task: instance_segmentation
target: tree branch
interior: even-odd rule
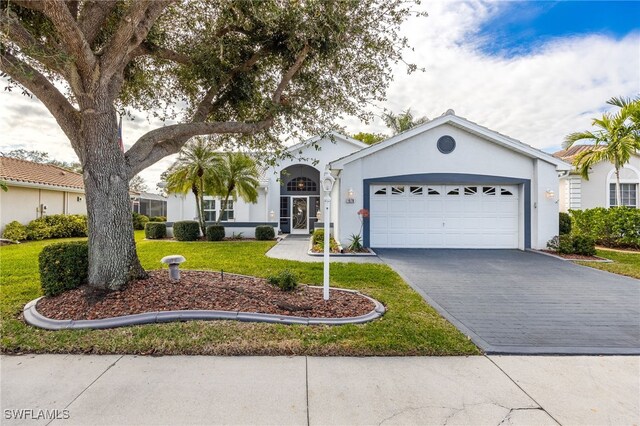
[[[44,3],[46,3],[42,0],[12,0],[11,2],[21,7],[32,10],[37,11],[43,12],[44,10]]]
[[[86,1],[80,12],[78,19],[78,24],[86,39],[90,46],[92,45],[99,34],[107,18],[116,6],[117,2],[116,0],[99,0],[97,1]]]
[[[152,26],[166,7],[176,0],[142,0],[133,3],[130,7],[127,14],[121,21],[120,25],[105,48],[101,61],[102,69],[101,84],[106,87],[114,75],[123,71],[131,57],[131,53],[135,50],[144,42],[146,37]]]
[[[54,0],[46,0],[43,13],[51,20],[58,33],[63,41],[62,45],[67,47],[67,53],[74,58],[81,76],[85,82],[91,81],[96,63],[96,59],[84,35],[74,19],[65,3],[58,2]]]
[[[20,48],[20,50],[42,64],[53,70],[64,74],[64,63],[58,61],[60,54],[56,51],[38,41],[27,29],[23,27],[15,13],[7,11],[8,12],[0,14],[0,27],[3,33]]]
[[[79,127],[79,119],[77,110],[72,106],[64,95],[43,75],[35,69],[6,51],[4,51],[0,57],[0,69],[36,96],[41,101],[54,117],[75,148],[77,139],[77,131]]]
[[[298,72],[302,67],[304,61],[308,55],[310,50],[310,46],[306,43],[305,45],[298,55],[295,61],[289,69],[284,73],[280,82],[272,97],[272,101],[276,104],[280,104],[283,91]]]
[[[193,136],[217,134],[254,134],[264,130],[273,125],[273,117],[264,120],[250,123],[240,122],[214,122],[206,123],[202,122],[177,124],[156,129],[145,134],[126,152],[125,157],[128,167],[128,174],[130,178],[161,159],[167,156],[178,152],[187,140]]]
[[[191,58],[187,55],[175,51],[170,49],[155,45],[145,41],[131,54],[131,59],[138,56],[146,55],[153,56],[157,58],[167,60],[184,65],[188,65],[192,63]]]

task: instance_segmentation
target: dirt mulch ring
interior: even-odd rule
[[[211,310],[236,311],[319,318],[343,318],[364,315],[372,311],[376,307],[372,301],[356,293],[335,290],[331,290],[329,301],[325,302],[323,298],[322,289],[300,286],[295,292],[284,292],[269,284],[265,279],[225,274],[223,280],[220,273],[203,271],[181,271],[181,281],[175,284],[170,281],[166,270],[149,271],[149,278],[132,282],[124,290],[98,295],[88,287],[83,287],[69,291],[54,297],[47,297],[38,302],[37,309],[39,313],[51,319],[68,320],[93,320],[149,312],[176,310]]]
[[[561,254],[555,251],[549,250],[540,250],[542,251],[565,259],[572,260],[585,261],[583,260],[592,261],[607,261],[608,259],[596,256],[589,256],[577,254]]]

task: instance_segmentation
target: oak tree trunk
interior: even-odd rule
[[[88,214],[89,285],[95,288],[107,290],[118,290],[131,280],[145,277],[146,274],[139,261],[136,250],[128,185],[128,180],[124,155],[120,148],[116,112],[111,105],[105,102],[105,107],[85,111],[80,132],[84,149],[81,156]]]

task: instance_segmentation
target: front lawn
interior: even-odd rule
[[[597,256],[613,260],[613,263],[580,262],[576,262],[579,264],[614,273],[640,279],[640,252],[625,252],[603,249],[597,249]]]
[[[172,323],[147,325],[107,330],[83,330],[47,331],[28,326],[19,317],[24,304],[41,295],[38,276],[37,256],[44,246],[61,240],[51,240],[0,247],[0,289],[1,351],[7,353],[34,352],[66,353],[191,354],[237,355],[241,354],[288,355],[467,355],[480,353],[474,344],[443,318],[386,265],[332,263],[332,286],[360,290],[385,304],[389,310],[382,319],[364,325],[326,326],[294,326],[226,321]],[[181,253],[187,260],[183,269],[207,269],[265,277],[287,268],[295,272],[302,283],[320,285],[322,281],[322,263],[305,263],[267,258],[264,254],[274,242],[195,242],[145,241],[140,230],[136,235],[140,257],[145,269],[159,269],[162,256]]]

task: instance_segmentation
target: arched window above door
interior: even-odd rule
[[[317,191],[317,183],[311,179],[307,177],[298,177],[291,180],[287,183],[286,190],[292,192],[313,192]]]

